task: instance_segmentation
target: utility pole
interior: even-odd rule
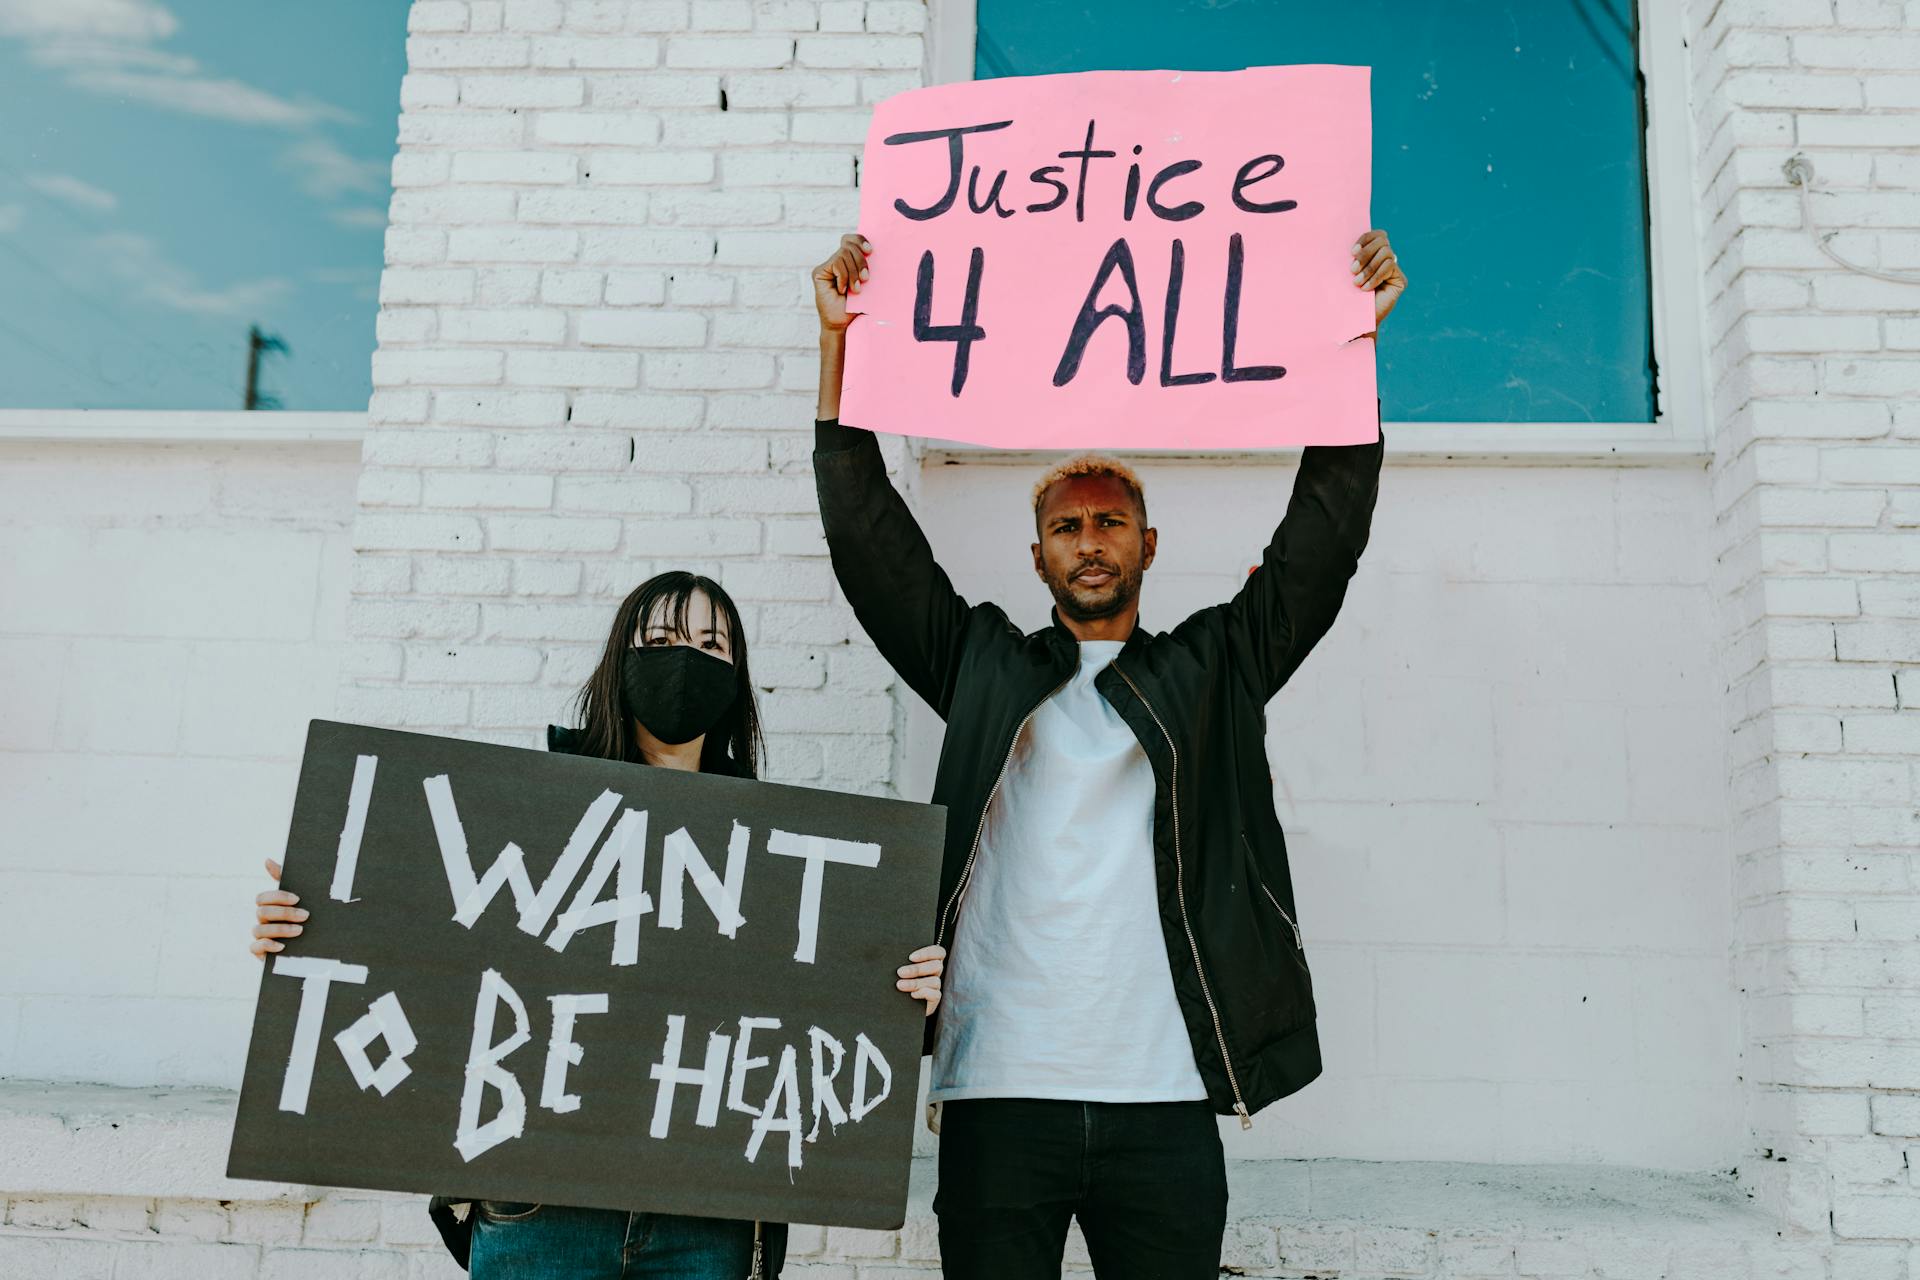
[[[290,354],[289,348],[281,338],[264,334],[256,324],[249,329],[249,349],[244,408],[248,410],[273,410],[282,407],[278,397],[261,393],[259,389],[259,373],[263,355],[273,353]]]

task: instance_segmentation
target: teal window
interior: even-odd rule
[[[977,0],[976,78],[1103,69],[1231,70],[1248,66],[1323,62],[1372,65],[1373,223],[1389,232],[1413,283],[1380,350],[1380,389],[1388,419],[1418,422],[1652,422],[1655,404],[1644,98],[1633,0],[1487,0],[1421,5],[1385,0],[1320,4],[1292,0]]]

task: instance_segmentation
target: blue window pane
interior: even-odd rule
[[[0,257],[0,408],[240,409],[247,377],[250,328],[281,340],[288,351],[263,357],[258,388],[264,402],[298,410],[364,410],[368,403],[379,275],[406,36],[407,5],[390,0],[236,4],[228,0],[129,0],[16,5],[0,31]]]
[[[1101,69],[1227,70],[1292,62],[1372,65],[1375,225],[1388,230],[1412,282],[1379,351],[1382,396],[1388,417],[1405,421],[1652,421],[1654,402],[1642,112],[1632,0],[1507,0],[1415,5],[1399,0],[1351,0],[1335,5],[1274,0],[978,0],[976,75],[981,78]]]

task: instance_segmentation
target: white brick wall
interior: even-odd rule
[[[1251,1132],[1223,1128],[1234,1156],[1605,1163],[1684,1169],[1732,1168],[1745,1149],[1745,1123],[1735,1091],[1737,1011],[1729,964],[1731,886],[1721,700],[1707,582],[1711,560],[1708,481],[1699,469],[1388,467],[1370,545],[1336,627],[1269,708],[1269,752],[1313,974],[1326,1073],[1306,1090],[1258,1117]],[[1293,469],[1283,463],[1234,467],[1142,462],[1161,554],[1145,583],[1143,621],[1158,629],[1233,594],[1284,509]],[[1030,569],[1027,467],[934,467],[923,474],[923,517],[962,594],[1004,602],[1023,626],[1044,626],[1049,599]],[[908,740],[908,772],[930,777],[939,726],[918,714]],[[1389,427],[1388,453],[1412,431]]]
[[[420,1197],[231,1182],[220,1174],[228,1141],[218,1093],[0,1085],[0,1172],[10,1192],[0,1198],[0,1274],[46,1280],[186,1276],[330,1277],[347,1274],[451,1279],[458,1273],[440,1253]],[[1819,1252],[1805,1245],[1783,1247],[1729,1179],[1715,1173],[1678,1175],[1609,1167],[1286,1160],[1241,1162],[1235,1166],[1235,1217],[1226,1235],[1223,1262],[1238,1275],[1291,1278],[1345,1274],[1413,1279],[1530,1276],[1810,1277],[1823,1274]],[[937,1231],[931,1210],[935,1162],[922,1159],[910,1171],[904,1228],[897,1233],[798,1225],[791,1230],[787,1275],[803,1280],[888,1280],[937,1272]],[[1088,1251],[1076,1232],[1066,1242],[1066,1271],[1086,1274]],[[101,1169],[73,1157],[76,1144],[93,1152]]]
[[[652,571],[684,565],[716,573],[742,598],[765,686],[772,761],[781,778],[856,789],[886,789],[894,710],[886,697],[821,681],[826,650],[853,638],[818,540],[803,430],[811,415],[812,333],[801,277],[858,211],[852,176],[867,104],[919,80],[925,8],[911,4],[709,3],[470,5],[436,2],[414,6],[376,384],[355,540],[360,557],[349,624],[360,648],[341,714],[509,742],[535,743],[540,724],[563,716],[616,601]]]
[[[1541,1225],[1466,1225],[1461,1217],[1500,1221],[1500,1209],[1576,1196],[1584,1188],[1553,1172],[1516,1178],[1452,1212],[1429,1205],[1411,1213],[1388,1206],[1384,1192],[1443,1191],[1442,1170],[1371,1193],[1353,1190],[1370,1172],[1350,1163],[1322,1170],[1346,1185],[1334,1195],[1360,1211],[1344,1221],[1307,1223],[1285,1205],[1287,1187],[1263,1188],[1227,1233],[1222,1263],[1234,1275],[1262,1278],[1356,1275],[1398,1280],[1456,1280],[1463,1277],[1673,1276],[1702,1280],[1787,1277],[1808,1280],[1827,1274],[1816,1250],[1768,1239],[1734,1207],[1717,1202],[1692,1185],[1630,1185],[1636,1202],[1541,1215]],[[444,1254],[419,1198],[340,1191],[311,1203],[93,1197],[16,1197],[0,1201],[0,1274],[42,1280],[336,1280],[347,1276],[386,1280],[456,1280],[465,1274]],[[926,1203],[928,1169],[922,1161],[920,1189],[901,1233],[799,1225],[791,1228],[784,1276],[794,1280],[892,1280],[939,1275],[937,1227]],[[1076,1229],[1067,1239],[1064,1274],[1093,1274],[1084,1241]],[[1834,1275],[1898,1274],[1836,1268]]]
[[[1899,924],[1913,888],[1912,749],[1894,674],[1914,654],[1914,510],[1888,489],[1920,479],[1911,444],[1920,423],[1892,398],[1920,391],[1909,293],[1834,271],[1806,239],[1779,164],[1797,148],[1813,156],[1839,251],[1893,268],[1920,266],[1913,186],[1913,6],[1820,0],[1742,4],[1693,5],[1692,56],[1717,451],[1709,483],[1592,472],[1541,485],[1456,471],[1422,488],[1436,513],[1499,489],[1491,530],[1441,516],[1408,534],[1432,560],[1361,589],[1305,716],[1325,755],[1298,765],[1303,882],[1322,910],[1330,1043],[1350,1068],[1295,1110],[1302,1122],[1242,1150],[1735,1164],[1790,1226],[1862,1241],[1892,1226],[1877,1196],[1910,1121],[1871,1086],[1912,1047],[1913,938]],[[548,387],[569,396],[571,423],[521,421],[493,438],[530,472],[621,469],[620,443],[670,476],[688,439],[745,436],[766,449],[689,477],[685,509],[594,513],[556,503],[546,558],[582,560],[581,610],[531,625],[589,639],[591,616],[645,571],[688,559],[740,586],[776,681],[768,705],[777,773],[833,786],[876,786],[896,738],[891,703],[821,679],[822,658],[866,653],[822,573],[803,477],[811,359],[800,271],[852,217],[849,163],[866,103],[915,81],[918,5],[823,4],[811,35],[803,6],[733,8],[728,35],[673,7],[628,13],[627,68],[584,73],[521,131],[463,88],[539,67],[476,6],[468,36],[435,38],[432,59],[462,86],[415,97],[402,152],[453,152],[443,173],[489,204],[423,191],[421,223],[458,218],[443,261],[419,235],[399,242],[441,291],[432,335],[393,349],[396,386],[447,358],[482,382]],[[497,690],[408,668],[404,653],[379,667],[447,729],[524,740],[553,694]],[[1431,1005],[1407,979],[1438,967],[1510,996],[1554,1035],[1505,1043],[1501,1021],[1440,1020],[1432,1052],[1403,1053],[1393,1033]],[[447,315],[535,300],[567,315],[566,338],[543,352],[464,338]],[[439,387],[383,426],[449,438],[447,465],[506,470],[500,457],[453,463],[471,423]],[[1003,598],[1018,599],[1020,572],[951,539],[957,571]],[[530,640],[521,618],[484,607],[448,620],[470,644]],[[1441,888],[1449,917],[1428,935],[1416,926],[1424,865],[1460,872]],[[985,489],[972,476],[927,476],[930,517]],[[493,547],[542,520],[468,507]],[[617,137],[580,117],[626,113],[632,151],[567,140]],[[1591,985],[1607,1007],[1560,1015],[1550,994]],[[1598,898],[1642,932],[1594,930],[1584,908]],[[416,618],[404,612],[367,637],[394,650]],[[609,8],[574,4],[558,20],[611,28]],[[1349,869],[1378,860],[1379,898],[1360,896]],[[1850,1134],[1882,1155],[1851,1163],[1828,1144]],[[1594,881],[1556,898],[1555,859]],[[910,795],[927,770],[910,749],[895,782]],[[1192,603],[1228,585],[1193,566]],[[1397,648],[1451,623],[1451,646]],[[602,211],[593,198],[615,189],[648,197]],[[1338,712],[1340,692],[1358,696],[1360,730]],[[1430,865],[1388,852],[1433,841]],[[1238,477],[1201,472],[1195,488],[1230,486]],[[1473,616],[1464,601],[1526,602]]]
[[[578,683],[613,602],[645,574],[680,562],[715,571],[741,598],[757,640],[775,777],[923,795],[924,762],[893,778],[896,709],[886,680],[837,598],[822,554],[806,457],[814,361],[802,272],[853,219],[852,162],[867,102],[915,81],[827,69],[919,62],[919,5],[822,7],[818,36],[796,6],[741,8],[752,28],[722,33],[674,7],[610,11],[576,4],[540,13],[540,30],[599,28],[596,66],[545,70],[531,25],[524,49],[436,7],[410,82],[400,163],[425,184],[395,199],[395,234],[409,254],[388,273],[434,282],[387,310],[432,312],[384,346],[369,457],[395,452],[422,481],[416,511],[365,504],[356,531],[363,559],[408,560],[355,597],[355,634],[383,658],[343,696],[348,714],[528,743]],[[1700,1168],[1730,1162],[1742,1145],[1724,1080],[1733,1072],[1721,829],[1705,634],[1663,685],[1620,696],[1642,662],[1632,648],[1590,646],[1604,676],[1564,661],[1550,668],[1579,687],[1532,688],[1504,674],[1539,668],[1528,636],[1463,633],[1460,646],[1486,645],[1471,673],[1422,684],[1410,673],[1364,697],[1376,743],[1325,699],[1326,766],[1301,781],[1349,843],[1420,841],[1444,827],[1443,858],[1492,891],[1560,821],[1620,830],[1595,856],[1638,859],[1613,887],[1623,898],[1657,873],[1633,837],[1678,844],[1695,897],[1660,937],[1607,947],[1598,972],[1578,955],[1511,971],[1506,918],[1470,938],[1497,966],[1469,980],[1509,982],[1541,999],[1591,978],[1599,995],[1565,1016],[1555,1051],[1582,1061],[1548,1087],[1463,1029],[1444,1069],[1408,1058],[1374,1023],[1425,1001],[1405,981],[1433,964],[1417,950],[1376,961],[1378,919],[1417,918],[1415,894],[1376,848],[1383,891],[1411,908],[1384,914],[1335,872],[1316,893],[1336,946],[1326,956],[1340,1059],[1310,1117],[1267,1126],[1243,1154],[1296,1154],[1306,1148],[1408,1158],[1611,1159]],[[1649,496],[1597,471],[1571,479],[1606,535],[1540,536],[1564,525],[1565,498],[1516,481],[1502,507],[1529,535],[1453,526],[1435,540],[1426,521],[1412,537],[1472,578],[1533,601],[1544,583],[1565,584],[1554,625],[1584,626],[1617,580],[1611,616],[1635,621],[1641,638],[1706,626],[1699,604],[1707,559],[1703,487],[1668,473]],[[1011,602],[1034,596],[1032,584],[992,579],[1000,565],[930,493],[929,523],[954,529],[955,566]],[[573,599],[513,600],[521,556],[582,568]],[[1392,709],[1432,721],[1407,742],[1461,726],[1476,735],[1439,771],[1424,751],[1395,747]],[[1456,925],[1421,939],[1456,945],[1490,909],[1452,883]],[[515,568],[469,582],[423,566],[468,551]],[[1421,596],[1391,607],[1406,636],[1431,631]],[[451,219],[445,259],[421,260],[417,232]],[[824,675],[840,653],[867,663],[868,687]],[[1370,815],[1388,797],[1422,802],[1389,831]],[[1395,662],[1396,653],[1354,643],[1349,671]],[[1447,805],[1505,804],[1473,824],[1448,823]],[[1582,743],[1555,769],[1537,740]],[[461,130],[484,119],[500,126],[484,150]],[[1620,1123],[1658,1096],[1662,1124]],[[1185,530],[1198,548],[1226,531],[1212,520]],[[1690,1029],[1684,1045],[1659,1047],[1659,1027]],[[440,368],[471,371],[474,387],[450,387]],[[1272,522],[1257,503],[1235,534]],[[1550,933],[1573,904],[1531,922]],[[522,104],[517,134],[496,104]],[[1221,573],[1200,554],[1188,574]],[[1459,496],[1488,483],[1463,473]],[[1451,1125],[1407,1124],[1444,1111]],[[440,460],[419,442],[445,440]]]
[[[1901,1275],[1906,1243],[1920,1236],[1920,1193],[1911,1170],[1920,1121],[1908,1104],[1920,1083],[1920,738],[1914,726],[1920,687],[1920,540],[1910,488],[1920,479],[1920,365],[1909,357],[1920,290],[1842,272],[1816,251],[1780,166],[1803,153],[1815,170],[1814,213],[1842,255],[1889,270],[1920,267],[1920,202],[1913,192],[1920,131],[1920,6],[1876,0],[1726,0],[1689,5],[1716,436],[1714,492],[1734,790],[1736,979],[1746,996],[1741,1071],[1751,1136],[1741,1176],[1786,1226],[1834,1239],[1833,1273]]]
[[[1890,270],[1920,270],[1920,4],[1890,0],[1685,0],[1714,446],[1711,470],[1390,469],[1379,532],[1340,628],[1274,709],[1274,752],[1325,1009],[1329,1076],[1234,1143],[1238,1155],[1616,1162],[1738,1172],[1766,1216],[1755,1231],[1728,1186],[1725,1229],[1690,1236],[1666,1216],[1585,1232],[1538,1204],[1475,1209],[1512,1228],[1371,1216],[1354,1225],[1243,1198],[1228,1260],[1256,1274],[1920,1278],[1920,1102],[1920,780],[1920,411],[1920,290],[1842,273],[1809,242],[1781,163],[1806,153],[1837,251]],[[41,459],[0,481],[0,599],[41,601],[28,628],[0,615],[7,715],[0,743],[10,830],[0,842],[0,1074],[117,1080],[231,1079],[233,1051],[195,1058],[170,1037],[202,1007],[224,922],[253,890],[256,842],[284,822],[292,724],[309,713],[268,651],[313,654],[303,671],[339,672],[345,717],[524,744],[565,711],[619,597],[656,568],[694,566],[728,581],[747,611],[772,734],[772,776],[817,785],[924,795],[927,736],[833,590],[808,486],[813,354],[802,273],[854,219],[853,163],[872,102],[921,81],[927,11],[915,0],[423,0],[414,5],[377,360],[349,567],[312,494],[343,508],[349,468],[159,455]],[[59,1198],[12,1186],[0,1272],[44,1275],[432,1275],[444,1270],[414,1213],[346,1193],[308,1206]],[[1216,598],[1280,502],[1286,468],[1153,468],[1169,548],[1151,608],[1168,612]],[[918,469],[892,452],[959,578],[1022,608],[1039,603],[1013,548],[971,545],[957,513],[1024,487],[1002,469]],[[926,1222],[899,1239],[850,1233],[811,1241],[797,1274],[881,1276],[930,1266]],[[168,909],[122,926],[105,952],[48,933],[46,903],[83,918],[96,882]],[[161,588],[135,568],[216,561],[241,529],[236,591],[204,574]],[[92,806],[61,827],[80,767],[145,807]],[[147,495],[140,524],[71,497],[113,484]],[[1403,1201],[1443,1205],[1482,1172],[1411,1186]],[[221,484],[221,468],[272,471],[254,484]],[[159,849],[127,832],[192,831]],[[281,711],[249,716],[265,688]],[[205,799],[241,779],[239,802]]]
[[[0,815],[0,1078],[236,1085],[259,971],[244,949],[248,905],[264,879],[260,860],[281,846],[307,719],[330,712],[342,649],[355,460],[351,446],[165,447],[0,444]]]

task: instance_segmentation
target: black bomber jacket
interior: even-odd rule
[[[1249,1125],[1253,1112],[1304,1087],[1322,1071],[1313,997],[1265,747],[1265,707],[1331,627],[1368,540],[1384,451],[1384,433],[1367,445],[1306,447],[1283,518],[1260,563],[1231,601],[1199,611],[1162,634],[1137,627],[1114,662],[1096,677],[1095,687],[1131,728],[1151,762],[1157,787],[1153,846],[1164,947],[1195,1059],[1214,1108]],[[996,604],[970,604],[956,592],[903,499],[890,483],[873,433],[827,420],[817,422],[814,463],[820,508],[836,577],[863,627],[898,675],[944,719],[946,730],[931,800],[949,810],[934,936],[950,946],[987,811],[1027,718],[1078,669],[1077,642],[1055,614],[1050,627],[1023,635]],[[938,1029],[937,1013],[928,1025],[928,1050]]]

